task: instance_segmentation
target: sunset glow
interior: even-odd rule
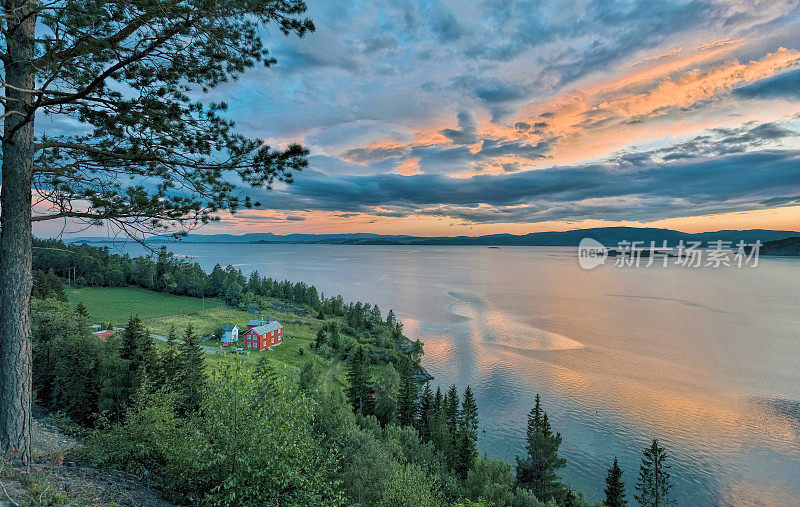
[[[244,135],[262,138],[272,146],[301,141],[311,149],[310,166],[291,186],[278,185],[273,191],[241,189],[263,205],[208,226],[201,232],[370,232],[423,235],[475,235],[501,232],[520,233],[611,225],[667,227],[685,231],[755,228],[800,230],[800,101],[800,22],[795,1],[758,2],[758,8],[730,0],[627,3],[599,9],[581,3],[566,7],[542,3],[438,2],[428,8],[391,2],[309,2],[309,13],[319,29],[305,39],[268,39],[279,64],[273,69],[253,69],[240,80],[215,90],[212,97],[230,103],[230,115]],[[65,224],[36,225],[39,235],[60,231]]]

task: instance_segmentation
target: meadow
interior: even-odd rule
[[[89,319],[92,324],[107,323],[122,328],[132,315],[138,315],[150,332],[156,335],[167,336],[174,325],[178,339],[182,339],[185,330],[190,324],[195,334],[201,336],[214,334],[222,324],[235,324],[245,331],[247,321],[258,317],[234,307],[228,306],[218,299],[204,299],[159,293],[135,287],[88,287],[67,290],[70,303],[76,305],[82,301],[89,313]],[[345,385],[345,372],[337,359],[326,359],[316,354],[310,346],[323,322],[311,316],[265,309],[262,314],[283,323],[285,330],[283,343],[270,350],[249,352],[235,356],[246,365],[256,365],[262,356],[293,370],[299,370],[306,362],[313,361],[315,370],[323,382],[333,382],[341,386]],[[203,346],[216,348],[217,352],[207,355],[207,365],[211,369],[218,365],[225,355],[234,353],[236,346],[222,347],[216,337],[201,341]],[[161,341],[156,341],[157,348],[163,350],[167,345]],[[273,298],[266,298],[270,302],[279,302]],[[382,372],[374,371],[379,378]]]
[[[223,302],[217,299],[205,298],[205,299],[159,293],[136,287],[87,287],[76,289],[70,288],[66,290],[70,302],[73,306],[83,302],[89,314],[89,319],[93,324],[105,323],[123,327],[132,315],[138,314],[141,319],[146,320],[168,316],[200,312],[222,306]]]

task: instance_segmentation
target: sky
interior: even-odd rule
[[[240,79],[213,90],[206,99],[226,101],[240,131],[276,147],[299,141],[311,149],[310,165],[292,184],[248,192],[264,205],[203,228],[202,233],[243,232],[305,233],[358,232],[425,235],[518,233],[618,225],[666,227],[686,231],[762,228],[800,230],[800,0],[576,1],[509,0],[365,1],[313,0],[307,3],[317,31],[303,38],[285,38],[273,27],[265,39],[278,65],[249,70]],[[62,228],[63,224],[41,224],[39,234]]]

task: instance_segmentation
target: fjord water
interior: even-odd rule
[[[601,499],[606,471],[615,455],[619,458],[631,502],[642,449],[656,436],[669,452],[675,495],[681,505],[740,504],[791,505],[800,501],[800,264],[797,260],[761,258],[756,268],[692,268],[682,267],[618,268],[606,265],[587,272],[579,267],[575,249],[548,247],[446,247],[220,244],[172,244],[170,250],[193,258],[209,271],[216,263],[234,265],[246,272],[256,269],[263,275],[312,283],[327,295],[342,294],[346,300],[376,302],[384,313],[392,307],[403,320],[406,335],[425,342],[424,366],[435,376],[434,386],[473,386],[480,414],[479,448],[490,456],[510,460],[523,453],[526,416],[538,392],[554,428],[563,434],[562,454],[568,462],[561,475],[574,488],[585,492],[590,500]]]

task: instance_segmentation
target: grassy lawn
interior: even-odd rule
[[[252,314],[224,305],[221,301],[206,298],[204,311],[202,299],[157,293],[134,287],[116,288],[91,287],[67,291],[72,305],[82,302],[86,306],[92,323],[108,322],[123,327],[131,315],[138,314],[143,320],[146,327],[154,334],[168,335],[171,325],[175,327],[179,340],[188,325],[192,325],[195,333],[199,335],[213,333],[223,324],[236,324],[244,331],[248,320],[255,318]],[[336,360],[327,360],[314,353],[310,346],[323,322],[313,317],[266,310],[264,314],[284,324],[284,342],[272,350],[250,351],[244,355],[235,356],[245,364],[256,365],[261,357],[266,357],[293,370],[299,370],[307,361],[314,361],[314,367],[324,382],[346,385],[345,371]],[[217,347],[221,354],[209,354],[207,363],[211,369],[223,359],[223,353],[235,349],[236,345],[226,348],[220,347],[218,340],[205,340],[202,345]],[[167,345],[157,340],[156,345],[160,350]],[[303,348],[303,354],[298,353]]]
[[[137,314],[144,320],[178,314],[191,313],[222,306],[222,301],[206,298],[204,303],[202,299],[158,293],[139,288],[127,287],[89,287],[78,289],[68,289],[69,302],[74,306],[80,301],[87,307],[91,323],[110,323],[117,326],[122,326],[127,322],[131,315]]]

